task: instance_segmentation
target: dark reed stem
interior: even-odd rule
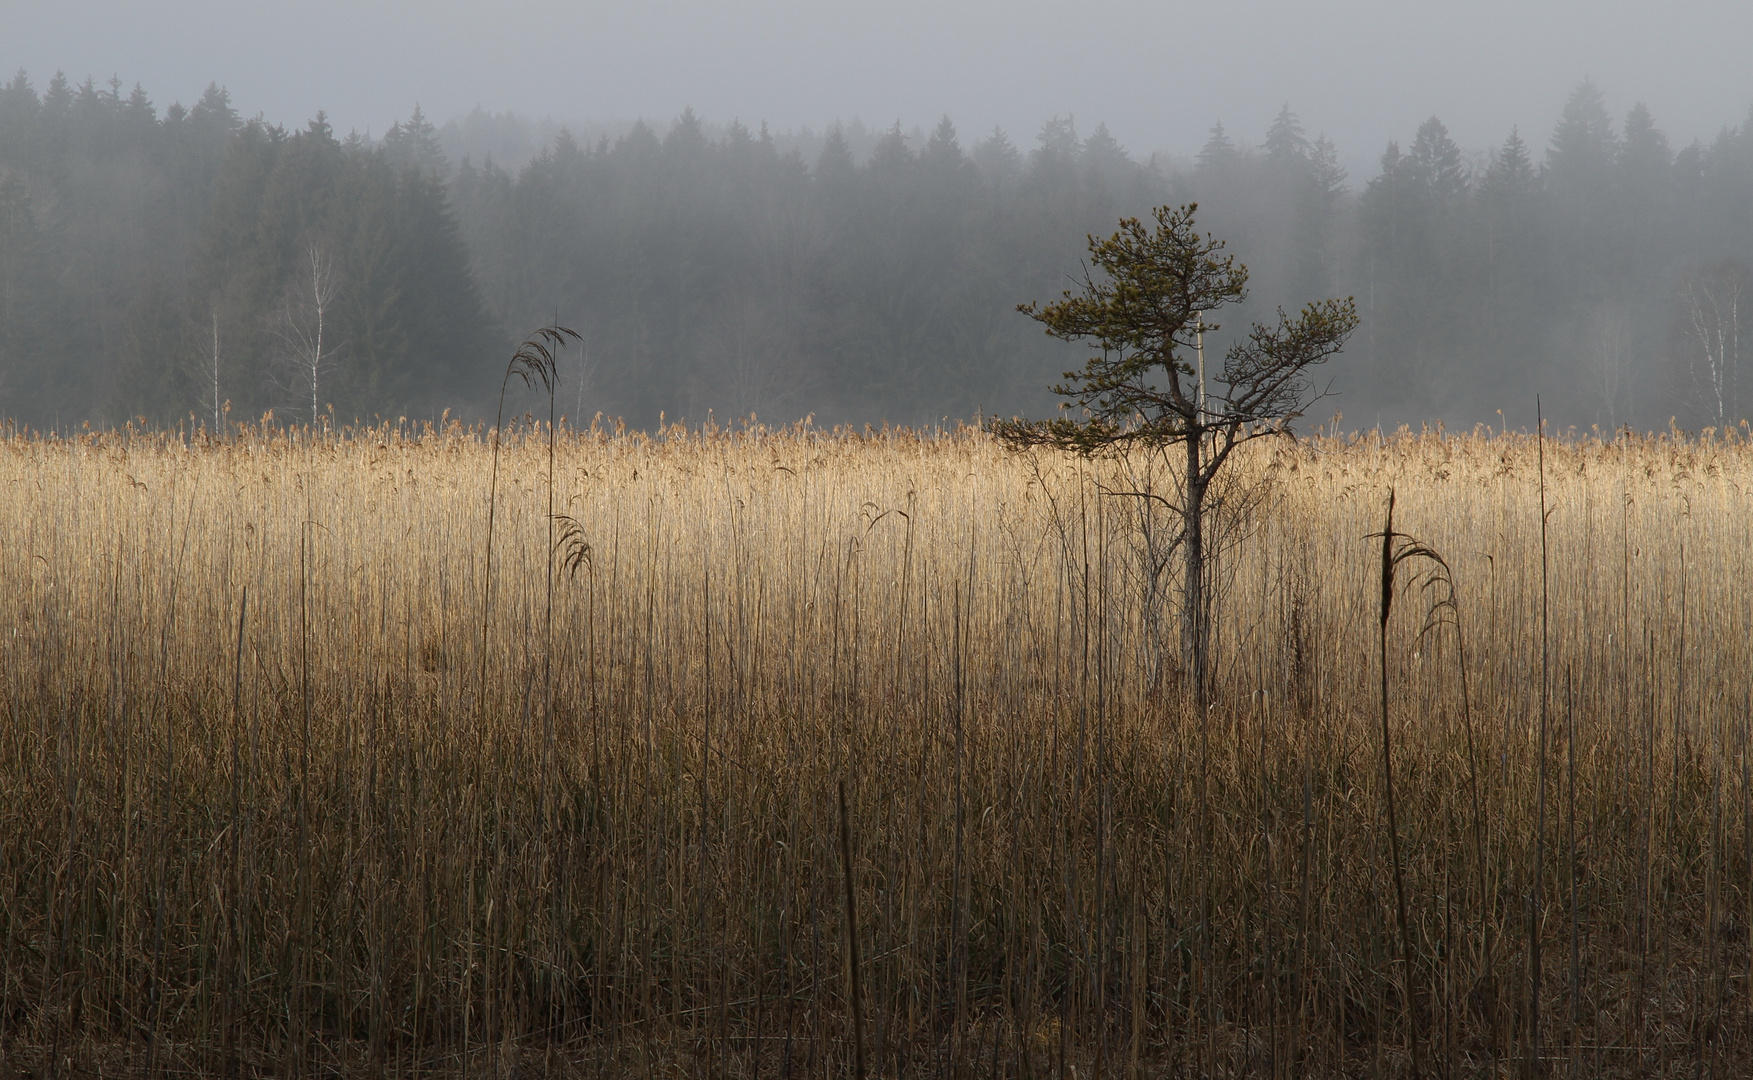
[[[1528,1048],[1523,1070],[1531,1077],[1541,1070],[1541,1016],[1543,889],[1549,726],[1549,568],[1548,533],[1549,511],[1546,498],[1544,459],[1544,424],[1540,404],[1537,397],[1537,457],[1540,509],[1541,563],[1540,642],[1541,650],[1540,721],[1539,725],[1535,853],[1530,885],[1529,927]]]
[[[849,814],[844,778],[839,783],[839,810],[840,826],[839,835],[843,867],[844,889],[850,993],[854,1027],[855,1080],[865,1080],[867,1072],[864,1044],[864,1015],[855,887],[850,834]]]
[[[1395,497],[1391,488],[1385,526],[1382,533],[1379,632],[1380,707],[1382,759],[1384,774],[1384,802],[1395,888],[1397,923],[1402,964],[1402,989],[1407,1027],[1408,1048],[1412,1073],[1415,1078],[1422,1075],[1419,1047],[1417,1011],[1413,988],[1413,969],[1403,871],[1399,848],[1393,783],[1392,742],[1389,721],[1389,683],[1387,663],[1387,628],[1392,603],[1397,559],[1394,544],[1393,514]]]

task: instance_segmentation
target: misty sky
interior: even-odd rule
[[[1192,154],[1218,118],[1239,139],[1255,142],[1286,100],[1311,132],[1332,136],[1356,183],[1366,178],[1387,138],[1408,139],[1422,118],[1439,114],[1462,146],[1477,149],[1500,143],[1513,124],[1540,147],[1568,91],[1586,75],[1596,79],[1617,116],[1642,99],[1677,146],[1741,122],[1753,101],[1753,4],[1743,0],[1464,0],[1443,4],[1405,0],[1233,0],[1228,4],[1110,0],[835,3],[812,0],[581,2],[534,0],[468,3],[446,0],[303,0],[293,3],[0,0],[0,71],[27,69],[39,91],[54,72],[143,83],[157,105],[193,101],[210,79],[225,84],[244,113],[295,126],[324,108],[337,129],[380,132],[419,101],[437,124],[477,105],[566,121],[670,120],[688,105],[710,121],[820,128],[837,119],[928,128],[947,112],[970,143],[999,123],[1025,146],[1047,117],[1072,113],[1086,132],[1101,120],[1134,153]]]

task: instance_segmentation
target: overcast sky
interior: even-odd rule
[[[1408,139],[1422,118],[1438,114],[1465,148],[1494,146],[1515,126],[1542,147],[1566,95],[1585,76],[1600,84],[1616,117],[1643,100],[1677,146],[1742,122],[1753,102],[1753,4],[1745,0],[1464,0],[1443,4],[1409,0],[1232,0],[1228,3],[1007,0],[887,0],[881,3],[781,0],[730,3],[701,0],[516,0],[475,4],[446,0],[184,0],[0,0],[0,67],[27,70],[39,91],[54,71],[143,84],[156,104],[193,101],[210,80],[226,86],[244,113],[298,126],[322,108],[338,129],[380,132],[419,102],[438,124],[477,105],[566,121],[611,122],[643,117],[664,126],[687,105],[710,121],[792,128],[858,118],[873,126],[929,127],[948,113],[969,143],[999,123],[1025,146],[1049,116],[1072,114],[1085,133],[1101,120],[1134,153],[1193,154],[1218,119],[1239,139],[1257,142],[1281,104],[1288,101],[1311,133],[1326,132],[1360,182],[1389,138]]]

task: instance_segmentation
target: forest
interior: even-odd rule
[[[1535,394],[1561,425],[1726,428],[1747,415],[1739,394],[1739,315],[1753,257],[1753,116],[1709,141],[1675,148],[1643,105],[1616,119],[1593,82],[1574,89],[1545,140],[1514,128],[1485,152],[1459,147],[1436,116],[1388,144],[1373,177],[1348,177],[1330,140],[1308,133],[1287,104],[1257,142],[1216,126],[1195,156],[1129,153],[1106,128],[1054,117],[1024,146],[1000,131],[966,138],[947,117],[931,131],[837,125],[817,134],[711,124],[695,114],[576,137],[565,129],[504,163],[465,148],[518,145],[518,118],[479,113],[439,128],[417,108],[379,136],[335,133],[320,112],[300,130],[246,117],[221,87],[159,111],[143,88],[53,76],[40,91],[23,71],[0,89],[0,417],[40,431],[128,424],[218,426],[245,420],[344,422],[488,414],[509,347],[531,328],[555,321],[579,330],[584,344],[564,358],[560,404],[568,415],[618,417],[637,427],[715,417],[914,424],[1049,410],[1048,384],[1079,357],[1014,310],[1072,287],[1082,270],[1087,238],[1160,204],[1199,203],[1198,222],[1251,269],[1252,295],[1233,325],[1329,296],[1356,296],[1362,322],[1311,422],[1343,412],[1346,426],[1530,424]]]

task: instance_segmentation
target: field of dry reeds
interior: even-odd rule
[[[1158,484],[1147,464],[1010,455],[981,432],[562,431],[551,477],[544,433],[513,434],[499,463],[489,567],[490,450],[479,431],[449,430],[249,431],[221,442],[154,433],[0,442],[0,1074],[81,1075],[1244,1076],[1731,1075],[1753,1055],[1753,804],[1748,747],[1753,671],[1753,449],[1745,441],[1410,435],[1254,443],[1234,466],[1257,498],[1219,555],[1213,711],[1194,716],[1177,669],[1174,593],[1160,506],[1124,492]],[[1384,728],[1377,657],[1381,531],[1391,486],[1396,524],[1447,560],[1406,562],[1387,626],[1389,709]],[[1397,837],[1384,817],[1383,732],[1391,736]],[[1395,850],[1407,908],[1403,941],[1395,906]]]

